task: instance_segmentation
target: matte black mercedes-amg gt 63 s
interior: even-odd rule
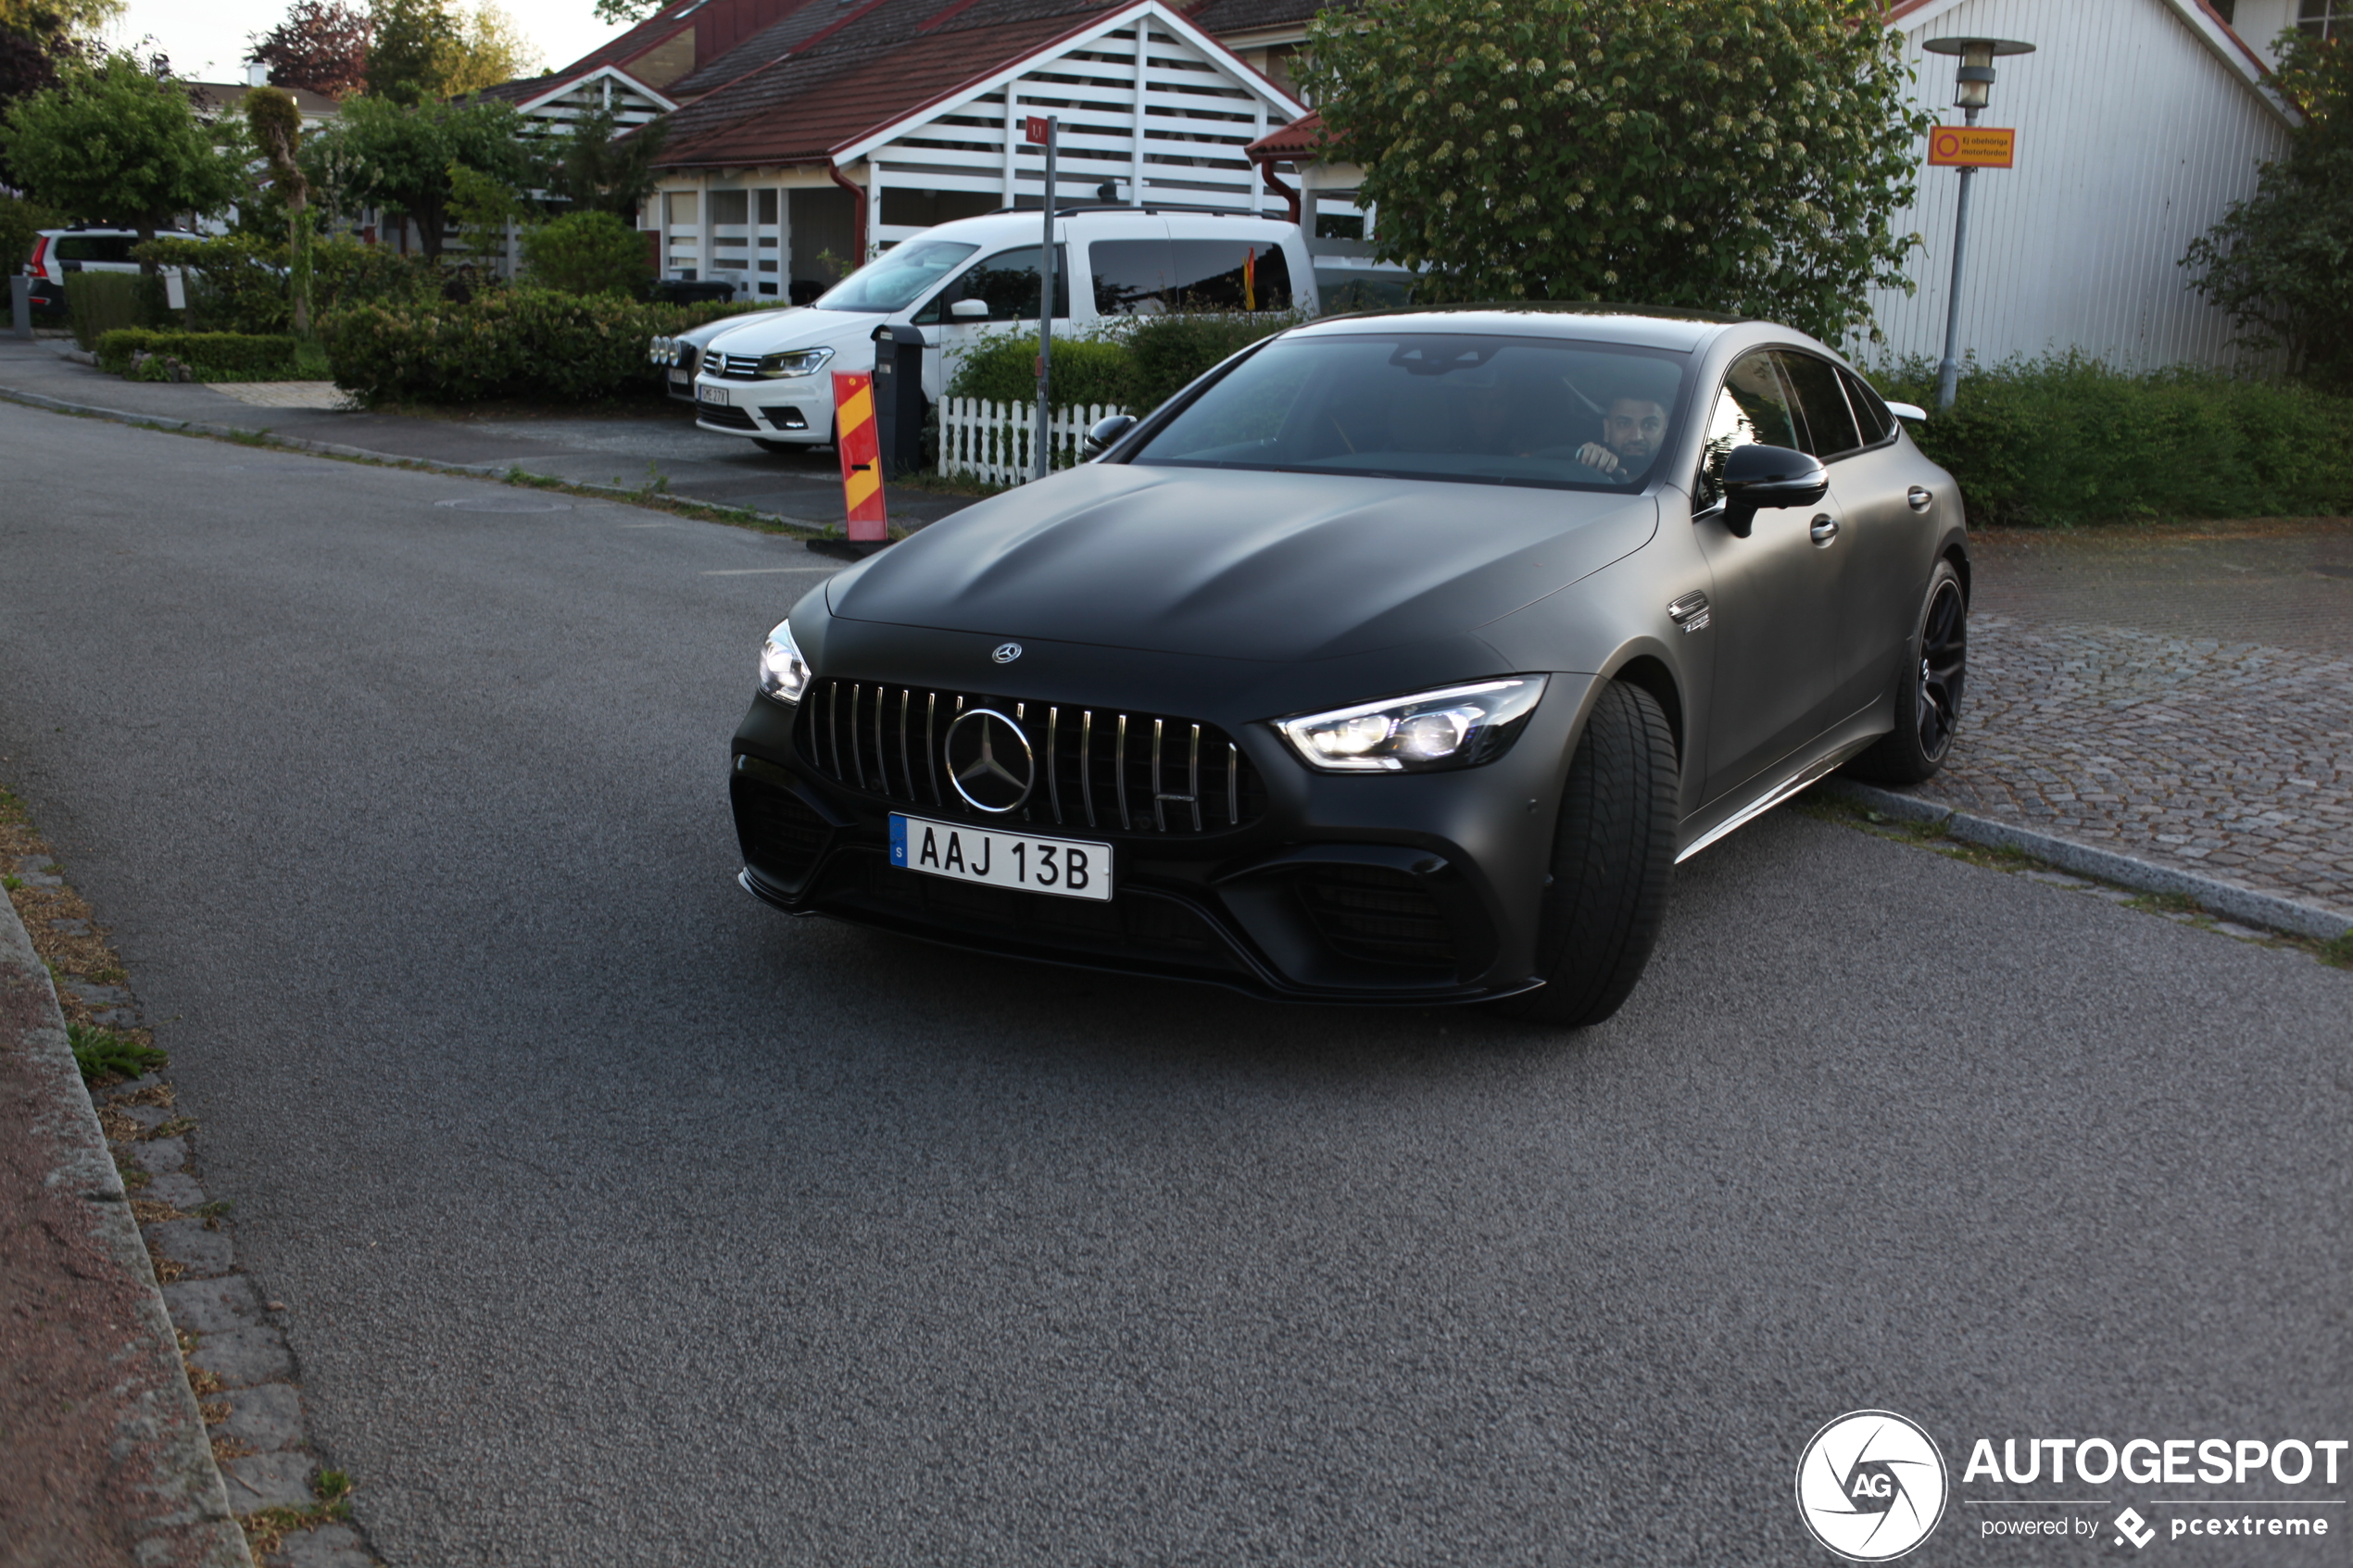
[[[734,739],[731,785],[748,890],[770,903],[1003,955],[1219,983],[1283,1000],[1479,1002],[1553,1023],[1595,1022],[1621,1004],[1648,960],[1673,865],[1841,764],[1899,782],[1928,777],[1947,754],[1963,691],[1969,560],[1958,490],[1836,353],[1782,326],[1671,312],[1530,307],[1340,318],[1283,333],[1228,361],[1141,421],[1106,420],[1095,461],[969,508],[832,578],[768,634],[752,706]]]

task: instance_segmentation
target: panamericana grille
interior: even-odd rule
[[[1327,944],[1347,957],[1373,963],[1451,966],[1456,961],[1453,936],[1435,897],[1408,874],[1378,866],[1322,866],[1300,879],[1299,891],[1309,916]]]
[[[1265,789],[1250,761],[1221,729],[1182,718],[1038,702],[1018,702],[928,688],[823,679],[813,682],[800,704],[799,753],[843,785],[903,805],[972,815],[951,785],[941,751],[949,725],[967,708],[986,707],[1015,718],[1038,762],[1039,774],[1026,804],[1007,820],[1145,834],[1192,834],[1247,825],[1265,811]]]
[[[756,380],[761,356],[724,355],[713,355],[706,372],[715,377],[735,380]]]
[[[704,422],[724,428],[755,431],[760,429],[749,410],[741,408],[698,403],[697,409],[698,419]]]

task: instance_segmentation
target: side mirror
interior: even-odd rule
[[[1899,420],[1916,423],[1925,423],[1929,418],[1927,412],[1919,407],[1908,403],[1889,401],[1886,405],[1888,411]]]
[[[1139,423],[1137,417],[1126,414],[1115,414],[1098,421],[1088,431],[1082,454],[1084,459],[1092,460],[1114,445]]]
[[[1820,501],[1829,491],[1827,471],[1818,458],[1791,449],[1760,445],[1736,446],[1729,456],[1721,482],[1725,495],[1725,523],[1733,536],[1745,538],[1750,534],[1755,515],[1760,509],[1811,506]]]
[[[954,301],[950,307],[949,314],[953,320],[986,320],[989,314],[989,307],[985,300],[969,298]]]

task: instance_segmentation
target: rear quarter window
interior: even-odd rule
[[[56,243],[56,255],[59,260],[82,262],[131,262],[131,250],[136,240],[131,236],[63,235]]]
[[[1247,240],[1097,240],[1087,247],[1097,311],[1099,315],[1155,314],[1188,310],[1283,311],[1292,308],[1292,288],[1288,261],[1279,243]]]

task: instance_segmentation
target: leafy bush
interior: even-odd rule
[[[1910,429],[1924,452],[1957,475],[1972,523],[2020,526],[2061,526],[2118,520],[2334,514],[2353,509],[2353,400],[2291,384],[2238,380],[2191,366],[2135,375],[2070,353],[1965,371],[1954,407]],[[1890,366],[1871,378],[1885,395],[1933,408],[1934,365],[1923,358]]]
[[[1013,331],[986,337],[963,357],[947,390],[949,395],[1035,406],[1037,340],[1034,329],[1027,332]],[[1052,343],[1051,395],[1056,408],[1098,405],[1126,407],[1130,358],[1125,345],[1093,338],[1063,337]]]
[[[404,255],[387,245],[364,244],[346,234],[321,239],[312,248],[314,318],[321,318],[343,307],[361,304],[394,305],[440,299],[445,280],[437,268],[422,257]]]
[[[167,314],[161,280],[140,273],[82,270],[67,273],[65,282],[68,313],[77,343],[85,350],[94,350],[100,336],[114,330],[149,327],[159,323]]]
[[[570,295],[589,295],[609,293],[635,294],[652,274],[645,237],[610,212],[589,211],[568,214],[525,234],[522,247],[532,281]]]
[[[187,304],[183,326],[190,332],[271,333],[285,331],[291,320],[283,245],[245,234],[231,234],[209,240],[157,239],[134,248],[138,259],[182,270]]]
[[[674,334],[713,319],[774,307],[765,304],[677,306],[648,304],[609,295],[577,296],[523,283],[486,293],[463,305],[442,301],[354,305],[327,319],[322,331],[337,385],[369,402],[465,403],[509,395],[555,402],[592,402],[659,391],[664,371],[647,361],[648,341],[656,334]]]
[[[142,329],[119,329],[101,335],[95,348],[101,369],[119,374],[131,374],[133,356],[142,353],[177,358],[197,371],[200,380],[291,380],[297,372],[298,339],[288,333],[266,334],[180,332]]]
[[[1124,318],[1100,325],[1091,336],[1055,339],[1051,391],[1056,408],[1102,404],[1145,413],[1237,351],[1307,319],[1298,313],[1185,313]],[[1035,329],[988,336],[963,358],[948,394],[1019,404],[1035,402]]]

